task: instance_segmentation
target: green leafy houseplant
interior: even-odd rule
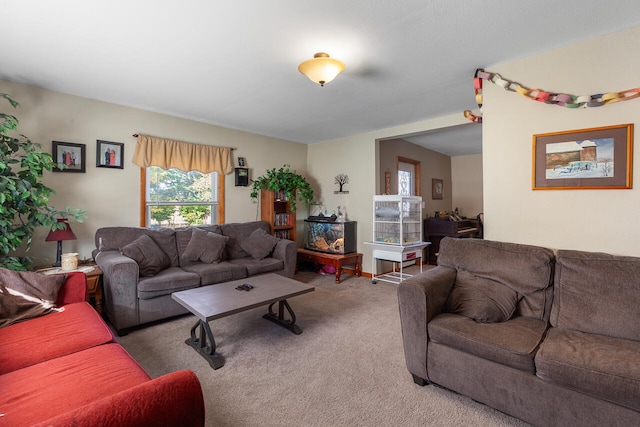
[[[48,205],[49,197],[57,192],[42,183],[43,171],[57,167],[51,155],[40,150],[40,145],[32,142],[25,136],[17,133],[19,122],[14,115],[0,113],[0,267],[15,270],[27,270],[32,262],[29,257],[11,255],[25,243],[25,254],[29,251],[35,229],[41,226],[48,227],[52,230],[64,228],[66,224],[57,222],[57,218],[73,218],[81,223],[86,217],[84,210],[73,209],[68,206],[62,211]],[[8,95],[0,92],[0,97],[9,102],[14,109],[20,105]]]
[[[259,177],[252,181],[252,186],[250,196],[254,203],[258,203],[259,194],[262,189],[273,191],[283,191],[288,200],[292,211],[296,211],[296,196],[308,206],[314,201],[314,194],[313,189],[304,177],[290,170],[290,165],[286,164],[277,170],[274,168],[266,171],[266,174]]]

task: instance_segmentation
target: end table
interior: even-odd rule
[[[87,281],[87,288],[89,293],[90,299],[93,298],[95,306],[97,312],[102,315],[102,302],[103,296],[102,289],[102,285],[101,281],[103,273],[101,269],[93,262],[83,264],[79,266],[92,266],[93,268],[91,271],[85,272]]]
[[[102,302],[103,296],[101,279],[103,274],[102,270],[92,260],[87,262],[80,262],[77,269],[72,271],[77,271],[84,272],[86,276],[87,288],[89,294],[90,302],[93,300],[93,304],[97,312],[102,315]],[[54,267],[48,266],[37,267],[36,272],[43,274],[57,274],[68,273],[58,268]]]

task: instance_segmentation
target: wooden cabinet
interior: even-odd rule
[[[296,213],[290,209],[290,202],[285,197],[283,192],[277,192],[266,190],[261,190],[261,197],[260,201],[261,209],[261,220],[269,222],[271,228],[271,232],[275,237],[296,241]]]

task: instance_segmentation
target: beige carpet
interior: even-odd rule
[[[342,283],[336,286],[333,276],[324,276],[311,272],[302,272],[295,275],[297,280],[317,286],[314,292],[293,298],[289,301],[297,316],[297,323],[304,331],[298,336],[262,318],[267,307],[255,309],[212,322],[211,326],[218,345],[218,350],[226,357],[226,366],[214,371],[204,359],[184,343],[195,320],[195,316],[187,316],[136,330],[118,340],[153,377],[181,369],[191,369],[196,373],[202,384],[206,406],[206,426],[526,426],[522,422],[450,391],[433,386],[420,387],[414,384],[404,362],[395,284],[380,282],[374,286],[369,279],[345,275]]]

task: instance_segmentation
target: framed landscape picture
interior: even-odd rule
[[[52,156],[54,161],[58,166],[53,168],[52,171],[57,172],[68,172],[85,173],[86,145],[66,142],[52,141]]]
[[[124,144],[115,142],[97,140],[96,159],[96,166],[99,167],[124,169]]]
[[[633,124],[618,125],[533,135],[533,161],[532,186],[533,190],[606,189],[632,189],[633,128]]]

